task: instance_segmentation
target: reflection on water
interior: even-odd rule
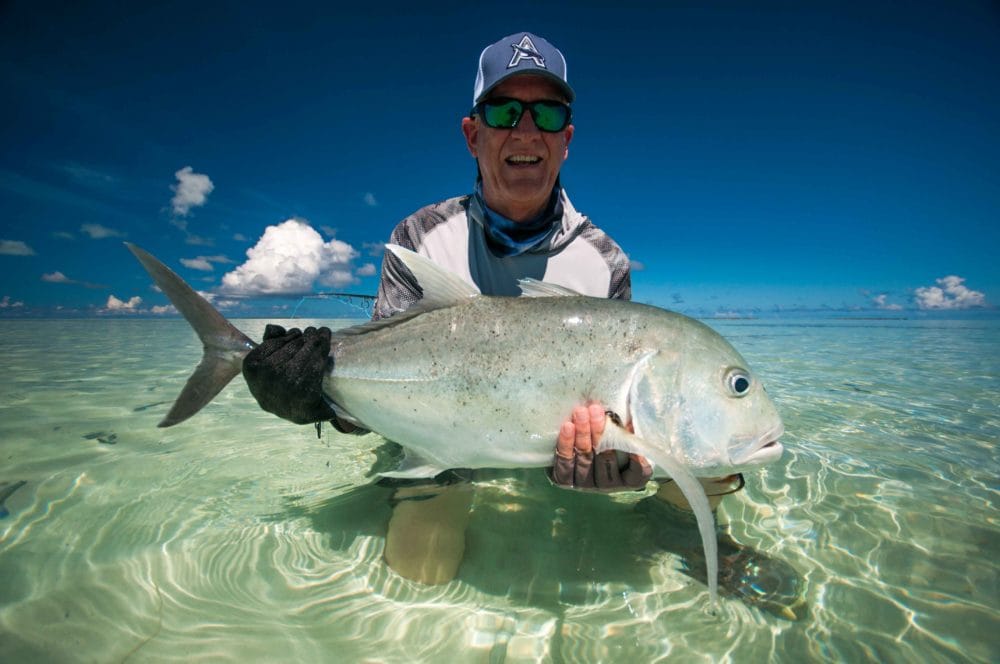
[[[760,373],[784,416],[786,456],[779,463],[747,477],[747,490],[726,499],[720,512],[723,600],[717,615],[709,615],[700,540],[692,520],[648,498],[587,495],[551,488],[540,471],[478,473],[465,559],[456,581],[437,587],[420,586],[394,575],[382,562],[389,490],[373,485],[369,472],[385,449],[378,436],[352,437],[286,424],[258,410],[244,385],[234,383],[192,421],[167,430],[155,427],[200,355],[200,345],[182,321],[101,321],[2,321],[0,343],[5,368],[0,397],[0,661],[483,661],[654,661],[668,658],[745,661],[991,661],[995,654],[998,594],[997,441],[1000,425],[1000,326],[995,322],[865,321],[731,321],[715,323]],[[239,321],[239,327],[259,338],[264,321]]]

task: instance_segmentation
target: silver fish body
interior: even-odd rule
[[[780,458],[782,421],[763,387],[734,348],[711,328],[679,314],[631,302],[584,297],[560,287],[530,280],[520,282],[525,298],[482,297],[473,286],[411,251],[390,245],[386,247],[413,273],[423,290],[422,302],[389,319],[335,332],[332,345],[333,369],[324,380],[323,391],[339,416],[401,444],[408,453],[401,467],[385,475],[426,478],[448,468],[509,468],[550,466],[559,427],[576,405],[597,400],[619,417],[609,418],[598,451],[613,449],[640,454],[656,465],[656,474],[674,479],[694,510],[705,551],[711,604],[717,599],[718,559],[712,512],[698,476],[709,477],[744,471]],[[240,373],[244,356],[256,345],[167,267],[139,247],[125,243],[198,334],[204,345],[204,356],[160,426],[173,426],[194,415]]]
[[[557,430],[575,405],[596,400],[634,426],[643,442],[631,444],[629,450],[646,455],[661,468],[664,455],[678,457],[695,476],[714,476],[743,471],[779,457],[780,417],[756,381],[749,394],[735,397],[726,393],[725,372],[747,364],[715,331],[692,319],[657,308],[624,301],[579,296],[507,298],[479,296],[359,334],[334,336],[332,374],[324,381],[324,391],[350,420],[404,445],[413,458],[411,468],[395,475],[427,476],[448,468],[510,468],[550,466]],[[744,458],[731,457],[732,447],[746,447]],[[699,439],[707,427],[716,438]],[[728,416],[727,431],[718,431]],[[713,422],[709,428],[699,418]]]

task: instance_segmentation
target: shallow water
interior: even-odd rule
[[[780,462],[747,477],[747,488],[722,503],[724,597],[717,615],[710,615],[695,523],[649,499],[587,495],[551,488],[540,471],[479,474],[464,563],[455,582],[427,588],[396,577],[380,559],[389,511],[387,490],[373,486],[369,470],[385,447],[378,436],[353,437],[287,424],[259,410],[240,380],[192,420],[172,429],[155,428],[200,356],[200,344],[182,320],[0,321],[0,497],[7,495],[0,510],[0,661],[426,661],[430,662],[783,661],[988,662],[1000,652],[998,469],[1000,426],[1000,321],[712,321],[760,374],[784,417],[786,454]],[[236,325],[258,339],[265,322],[241,320]]]

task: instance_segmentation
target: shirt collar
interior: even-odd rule
[[[523,254],[543,243],[559,225],[557,222],[563,217],[562,190],[561,185],[557,180],[545,209],[535,218],[526,222],[515,222],[489,207],[482,196],[482,179],[477,179],[473,199],[481,213],[482,223],[490,248],[498,255],[507,257]]]

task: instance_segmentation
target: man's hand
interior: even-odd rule
[[[322,396],[322,381],[328,365],[332,331],[327,327],[285,330],[282,326],[268,324],[265,330],[262,343],[249,353],[243,361],[243,373],[250,390],[262,409],[298,424],[304,424],[332,419],[333,413]]]
[[[588,489],[606,491],[643,489],[653,473],[649,463],[641,456],[630,453],[628,465],[619,470],[617,454],[613,449],[595,456],[593,451],[598,445],[605,428],[606,416],[605,410],[601,404],[591,404],[586,407],[582,406],[575,408],[571,418],[564,422],[560,429],[551,476],[554,483],[567,488]]]

